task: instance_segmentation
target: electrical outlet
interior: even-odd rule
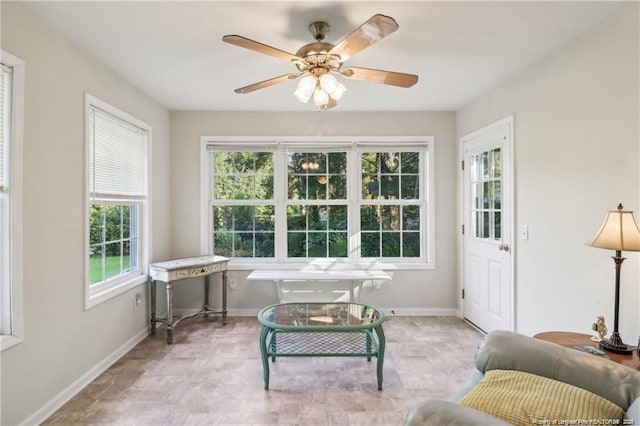
[[[134,296],[134,311],[137,311],[142,302],[142,294],[140,293],[136,293]]]
[[[232,290],[236,290],[237,288],[237,279],[233,278],[230,278],[229,281],[229,286]]]

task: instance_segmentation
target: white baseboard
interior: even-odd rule
[[[455,308],[377,308],[380,310],[388,317],[399,316],[459,316],[459,311]],[[228,309],[228,317],[256,317],[261,309],[259,308],[241,308],[239,309]],[[198,311],[200,309],[178,309],[173,312],[179,315],[189,315]]]
[[[38,425],[42,423],[63,405],[106,370],[113,364],[149,335],[149,330],[145,327],[115,351],[97,364],[78,379],[49,401],[41,408],[26,419],[20,424],[25,426]]]
[[[457,316],[458,312],[456,308],[386,308],[382,307],[377,309],[381,310],[387,317],[400,316]]]

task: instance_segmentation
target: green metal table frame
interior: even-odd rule
[[[269,363],[269,357],[274,363],[277,357],[310,357],[314,356],[335,357],[366,357],[369,362],[374,356],[377,360],[376,370],[378,390],[382,390],[383,376],[383,366],[385,346],[385,338],[382,325],[385,319],[384,315],[375,308],[363,304],[339,302],[329,303],[285,303],[273,305],[263,309],[258,315],[258,319],[262,325],[259,341],[264,377],[264,388],[268,391],[270,370]],[[326,306],[361,307],[365,311],[371,314],[371,318],[361,318],[361,324],[334,325],[330,324],[315,325],[303,324],[286,324],[268,317],[277,309],[297,307],[305,305],[320,309]]]

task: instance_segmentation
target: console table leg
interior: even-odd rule
[[[222,289],[222,324],[226,326],[227,320],[227,271],[225,270],[222,274],[222,285],[221,283]]]
[[[210,279],[211,275],[206,275],[204,281],[204,300],[202,309],[205,313],[204,318],[208,318],[208,314],[206,313],[209,309],[209,303],[210,283]]]
[[[150,322],[150,334],[156,334],[156,280],[150,280],[150,307],[151,311]]]
[[[270,331],[268,327],[263,326],[261,331],[259,345],[260,343],[261,358],[263,367],[264,390],[268,390],[269,384],[269,370],[267,341],[267,337]]]
[[[173,289],[171,283],[167,283],[166,287],[167,299],[167,343],[172,345],[173,341],[173,318],[172,295],[172,291]]]
[[[378,344],[377,367],[377,374],[378,390],[382,390],[383,376],[383,368],[385,345],[385,338],[382,326],[377,326],[375,330],[378,337]]]

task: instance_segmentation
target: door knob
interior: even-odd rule
[[[505,252],[509,251],[509,245],[507,244],[501,243],[498,248],[501,251],[505,251]]]

